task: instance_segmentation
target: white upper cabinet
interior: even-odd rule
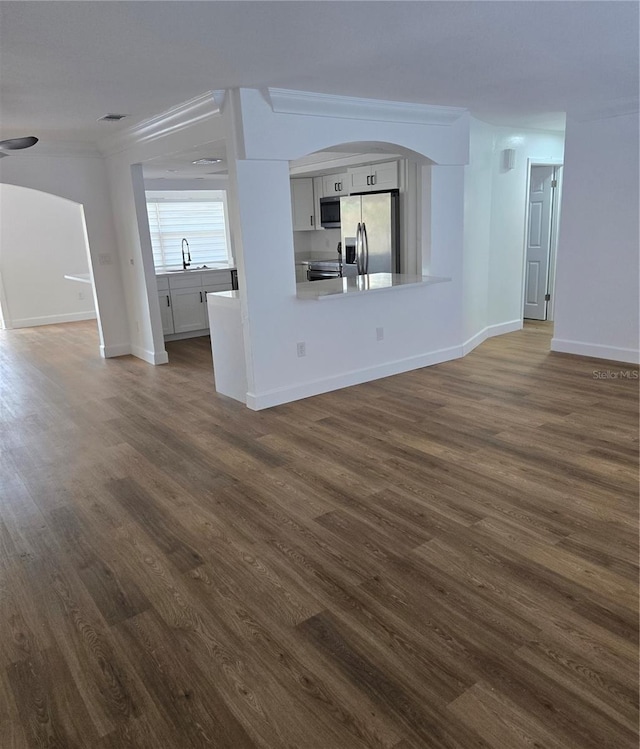
[[[296,178],[290,180],[292,212],[293,230],[298,231],[314,230],[316,227],[313,182],[313,178]]]
[[[323,186],[323,177],[319,176],[313,178],[314,206],[314,220],[315,228],[319,230],[324,230],[320,223],[321,217],[320,199],[324,197]]]
[[[374,164],[351,168],[348,171],[348,183],[349,193],[397,189],[398,187],[398,165],[396,161]]]
[[[349,191],[348,173],[337,173],[335,174],[326,175],[322,177],[322,185],[323,193],[322,197],[329,197],[347,195]]]

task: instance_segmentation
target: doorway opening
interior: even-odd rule
[[[523,319],[549,321],[554,320],[555,293],[555,275],[557,244],[561,196],[562,164],[534,163],[530,162],[528,172],[527,196],[525,228],[523,295]]]
[[[3,183],[0,187],[0,300],[0,327],[7,329],[31,327],[96,319],[96,306],[91,271],[89,249],[83,208],[81,204],[53,194],[29,188]]]

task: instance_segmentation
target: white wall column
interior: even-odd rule
[[[638,362],[639,242],[638,206],[639,202],[638,175],[638,113],[587,121],[567,118],[563,192],[557,260],[555,324],[552,350],[629,362]]]

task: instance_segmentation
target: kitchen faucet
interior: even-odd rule
[[[186,238],[183,238],[181,245],[182,259],[183,269],[186,270],[191,264],[191,257],[189,248],[189,244]],[[185,256],[185,244],[187,252]]]

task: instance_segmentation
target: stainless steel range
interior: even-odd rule
[[[307,265],[307,281],[313,281],[335,278],[338,278],[342,276],[342,264],[340,260],[320,260],[316,261],[309,261]]]

